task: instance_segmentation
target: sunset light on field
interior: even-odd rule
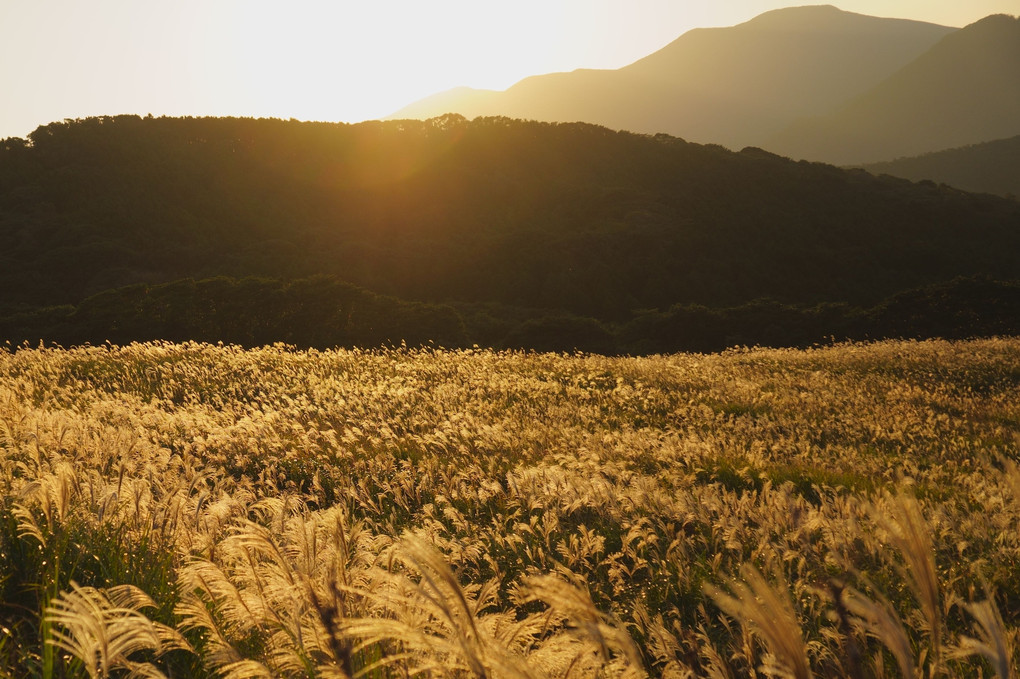
[[[1019,0],[0,0],[0,677],[429,678],[927,677],[1020,679],[1020,68]]]
[[[733,25],[789,3],[778,0],[744,0],[722,3],[699,3],[671,0],[570,0],[499,3],[462,0],[376,3],[240,0],[145,3],[128,0],[99,0],[87,3],[68,0],[5,0],[0,7],[0,21],[6,36],[0,44],[0,78],[5,94],[0,109],[0,137],[25,135],[40,124],[66,118],[125,113],[165,115],[225,115],[355,121],[386,116],[417,99],[458,85],[501,90],[530,75],[581,68],[619,68],[659,49],[693,27]],[[1017,0],[942,1],[900,0],[848,0],[840,5],[843,10],[961,26],[992,13],[1018,11]]]

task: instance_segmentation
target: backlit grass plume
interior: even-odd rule
[[[920,505],[914,497],[904,494],[888,495],[872,508],[873,518],[884,530],[888,539],[904,559],[900,571],[920,605],[931,644],[932,671],[938,671],[942,661],[943,618],[939,578],[936,570],[933,547],[928,526],[921,512]]]
[[[163,673],[150,663],[139,657],[148,653],[156,657],[171,649],[191,650],[189,645],[175,629],[148,619],[141,610],[156,607],[151,598],[137,588],[129,585],[101,589],[80,586],[72,581],[70,589],[53,600],[45,613],[48,624],[52,626],[52,634],[49,642],[68,653],[80,662],[91,679],[110,677],[115,670],[126,669],[134,676],[164,677]]]
[[[812,675],[802,632],[788,594],[769,584],[757,569],[746,564],[740,568],[740,579],[731,579],[728,583],[729,592],[710,584],[706,584],[706,591],[724,612],[746,625],[763,640],[770,652],[761,669],[768,674],[799,679],[809,679]]]
[[[964,658],[973,655],[983,656],[990,664],[999,679],[1010,679],[1015,676],[1013,669],[1014,647],[1015,632],[1011,634],[1007,630],[998,609],[991,599],[967,604],[965,608],[974,620],[974,629],[978,636],[963,636],[960,641],[960,645],[955,655]]]

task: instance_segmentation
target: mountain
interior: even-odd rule
[[[904,291],[982,274],[1000,281],[1020,280],[1020,202],[783,158],[751,147],[737,153],[664,135],[639,135],[587,124],[556,124],[448,115],[427,121],[406,120],[352,125],[273,120],[108,117],[49,124],[24,139],[0,140],[0,320],[0,341],[38,338],[39,328],[60,326],[63,342],[135,337],[124,328],[216,327],[223,317],[247,319],[246,337],[275,341],[268,330],[316,319],[351,338],[409,337],[392,314],[421,329],[424,318],[444,318],[441,337],[512,338],[517,345],[568,348],[581,345],[564,337],[591,338],[637,316],[667,339],[653,345],[661,351],[706,323],[720,330],[698,348],[734,341],[786,341],[793,333],[809,342],[837,332],[855,312],[844,305],[873,306]],[[253,276],[276,282],[238,283]],[[642,346],[640,331],[628,346]]]
[[[830,6],[806,6],[770,11],[736,27],[691,30],[652,55],[618,70],[583,70],[530,77],[502,92],[461,88],[429,97],[395,113],[392,118],[427,118],[453,111],[469,117],[498,115],[549,121],[585,121],[620,129],[651,133],[664,132],[697,142],[718,143],[734,148],[759,144],[803,117],[820,115],[876,85],[957,29],[906,20],[876,18],[842,11]]]
[[[879,163],[864,165],[863,168],[875,174],[887,174],[916,181],[927,180],[948,184],[967,191],[982,192],[1015,197],[1020,196],[1020,136],[973,145]]]
[[[829,114],[795,123],[763,145],[782,155],[841,164],[870,163],[1020,135],[1020,19],[1005,15],[993,15],[946,36],[929,50],[879,84]]]

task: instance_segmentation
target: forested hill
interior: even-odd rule
[[[447,116],[427,121],[370,122],[353,125],[271,120],[118,117],[56,123],[38,128],[29,138],[0,141],[0,315],[24,314],[48,305],[74,304],[105,290],[191,278],[260,276],[286,281],[322,274],[404,301],[495,304],[501,309],[543,309],[610,322],[627,322],[636,310],[666,310],[677,304],[730,307],[766,297],[783,304],[806,305],[832,301],[871,306],[901,291],[980,274],[1003,280],[1020,279],[1020,202],[785,159],[752,148],[736,153],[667,136],[636,135],[584,124],[554,124]]]
[[[865,169],[874,174],[889,174],[914,180],[931,180],[951,185],[968,191],[985,192],[1014,197],[1020,196],[1020,134],[1011,138],[998,140],[880,163],[865,165]]]

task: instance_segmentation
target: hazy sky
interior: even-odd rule
[[[735,25],[767,10],[802,3],[771,0],[401,0],[274,0],[0,0],[0,137],[25,136],[39,125],[66,118],[125,113],[164,115],[230,115],[352,121],[382,117],[421,97],[459,85],[503,89],[529,75],[580,68],[618,68],[658,49],[693,27]],[[992,13],[1020,14],[1020,0],[846,0],[835,4],[845,10],[880,16],[904,17],[960,27]]]

